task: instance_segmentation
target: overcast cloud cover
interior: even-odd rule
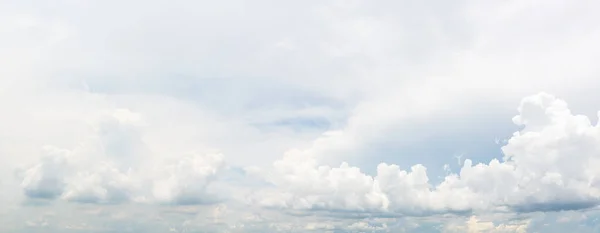
[[[390,1],[343,0],[297,1],[261,0],[184,1],[0,0],[0,198],[0,232],[337,232],[600,232],[600,111],[600,68],[600,18],[598,1],[474,1]]]

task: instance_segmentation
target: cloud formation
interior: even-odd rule
[[[588,209],[597,206],[600,200],[596,168],[600,161],[600,128],[586,116],[573,114],[565,102],[545,92],[523,98],[517,110],[519,114],[512,119],[515,125],[522,127],[502,147],[504,158],[478,164],[466,159],[457,173],[448,175],[439,183],[431,182],[425,165],[417,164],[406,170],[395,164],[380,163],[374,176],[344,162],[339,168],[318,164],[327,148],[348,145],[343,131],[325,134],[305,150],[294,149],[288,152],[270,168],[247,168],[248,175],[261,177],[272,186],[253,186],[248,189],[228,187],[227,191],[247,193],[251,195],[230,201],[281,210],[289,214],[300,211],[326,216],[339,216],[343,218],[369,218],[378,217],[393,218],[403,216],[432,216],[448,214],[515,212],[521,213]],[[103,114],[90,130],[91,135],[84,137],[77,147],[69,150],[50,146],[44,147],[39,161],[19,172],[22,191],[30,199],[64,200],[68,202],[106,204],[133,203],[189,205],[217,203],[224,200],[222,194],[209,189],[227,171],[223,155],[218,153],[190,153],[186,156],[169,158],[151,151],[144,141],[144,122],[139,114],[123,109],[118,109]],[[492,230],[499,232],[524,232],[527,227],[478,222],[472,217],[466,226],[455,226],[449,230],[478,232]],[[348,230],[383,230],[386,226],[354,222]],[[303,230],[332,230],[338,228],[324,224],[307,224]]]
[[[273,163],[273,171],[265,177],[278,188],[260,194],[255,202],[261,205],[286,209],[346,211],[387,214],[422,215],[479,211],[515,211],[522,212],[572,210],[590,208],[598,205],[600,196],[597,178],[599,174],[596,168],[600,159],[600,126],[592,124],[587,116],[573,115],[564,101],[546,93],[541,93],[523,99],[518,109],[519,114],[512,121],[523,128],[514,134],[502,148],[505,157],[501,160],[494,159],[486,164],[475,164],[467,158],[458,173],[449,175],[439,184],[431,184],[425,166],[418,164],[405,171],[396,165],[380,164],[374,176],[367,175],[358,168],[344,163],[337,168],[317,164],[319,154],[311,154],[312,149],[291,151],[282,159]],[[322,141],[314,144],[319,146]]]
[[[118,109],[113,112],[105,115],[92,127],[90,136],[83,138],[78,147],[69,150],[48,146],[44,147],[40,161],[23,170],[21,185],[26,196],[35,199],[60,199],[72,202],[108,204],[126,202],[152,202],[170,204],[197,204],[214,202],[215,198],[207,193],[207,188],[219,173],[225,168],[222,155],[217,153],[207,154],[191,153],[178,161],[168,162],[165,156],[152,152],[145,144],[142,137],[140,115],[125,109]]]
[[[0,155],[0,232],[187,232],[197,230],[215,232],[433,232],[460,231],[598,232],[599,222],[594,214],[598,201],[598,126],[594,116],[599,108],[598,70],[600,31],[597,1],[466,1],[327,0],[287,1],[270,0],[176,1],[135,0],[113,1],[57,1],[0,1]],[[522,97],[544,91],[558,97],[542,93],[524,98],[511,125],[514,107]],[[556,220],[578,212],[587,216],[568,222]],[[502,219],[485,218],[501,212]]]

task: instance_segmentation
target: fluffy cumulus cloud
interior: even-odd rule
[[[278,188],[258,195],[256,202],[264,206],[308,210],[338,210],[388,214],[425,215],[437,213],[476,211],[552,211],[591,208],[597,206],[600,200],[597,169],[600,158],[600,126],[592,124],[587,116],[573,114],[564,101],[543,92],[523,99],[518,109],[519,114],[513,118],[514,123],[523,128],[514,134],[502,148],[505,156],[502,160],[494,159],[487,163],[476,164],[467,159],[458,173],[447,175],[440,184],[431,183],[425,166],[418,164],[405,171],[397,165],[380,164],[373,176],[365,174],[359,168],[343,163],[339,168],[319,165],[311,149],[304,151],[291,151],[282,159],[273,164],[273,171],[265,177]]]
[[[214,198],[209,196],[207,192],[207,188],[213,180],[223,168],[223,157],[219,154],[210,154],[206,155],[195,155],[184,158],[176,164],[168,165],[167,172],[164,177],[154,182],[152,191],[154,196],[158,200],[164,202],[173,202],[181,204],[194,204],[213,201]]]
[[[600,28],[597,1],[436,1],[427,3],[412,1],[325,0],[321,1],[234,0],[214,1],[39,1],[0,1],[0,179],[0,232],[281,232],[553,232],[574,229],[584,232],[598,232],[597,208],[600,203],[600,132],[597,117],[600,81],[596,62],[600,57]]]
[[[118,109],[113,112],[105,114],[90,129],[90,136],[84,137],[77,147],[70,149],[61,149],[51,146],[43,147],[41,160],[21,170],[21,186],[26,196],[35,199],[61,199],[72,202],[93,203],[147,202],[187,204],[194,204],[213,201],[207,187],[224,168],[223,156],[217,153],[181,155],[179,161],[167,161],[165,157],[150,150],[145,145],[142,138],[140,116],[128,110]]]

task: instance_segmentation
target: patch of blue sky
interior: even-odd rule
[[[332,128],[332,123],[329,119],[325,118],[311,117],[298,117],[294,118],[290,118],[278,119],[272,122],[252,124],[256,127],[262,130],[274,130],[278,128],[284,128],[289,129],[295,131],[316,130],[321,131],[325,131]]]
[[[424,123],[417,122],[401,127],[391,129],[376,140],[372,141],[365,145],[356,153],[362,155],[345,158],[351,164],[360,164],[362,169],[369,174],[375,174],[377,165],[382,162],[399,165],[402,169],[409,170],[414,164],[421,164],[428,168],[429,178],[434,182],[441,182],[448,172],[444,170],[444,165],[448,164],[451,172],[459,172],[466,158],[472,160],[474,164],[481,163],[488,163],[494,158],[502,160],[503,155],[501,149],[504,139],[508,139],[519,128],[511,122],[511,113],[501,112],[496,114],[463,116],[457,117],[448,116],[442,119]]]
[[[275,185],[266,181],[259,179],[257,179],[248,174],[245,169],[241,167],[231,166],[219,177],[219,181],[226,182],[227,184],[246,187],[275,187]]]
[[[229,78],[221,78],[217,77],[211,78],[183,76],[176,76],[171,78],[164,78],[148,79],[141,83],[128,82],[127,79],[88,79],[81,81],[73,82],[70,88],[79,89],[85,89],[91,92],[111,94],[146,94],[166,96],[194,103],[202,107],[207,107],[220,113],[228,113],[237,115],[256,111],[273,110],[284,111],[313,108],[323,108],[330,109],[337,114],[345,114],[354,104],[344,100],[305,88],[280,81],[269,79]]]

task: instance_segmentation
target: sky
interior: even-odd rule
[[[600,59],[599,1],[520,1],[312,0],[300,1],[258,0],[189,1],[93,0],[0,0],[0,179],[0,232],[30,233],[213,232],[249,233],[260,232],[306,232],[525,233],[600,232],[600,101],[600,71],[596,62]]]

